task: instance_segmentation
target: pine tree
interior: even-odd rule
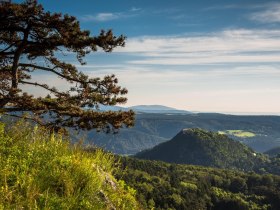
[[[0,1],[0,109],[2,114],[20,117],[24,116],[42,125],[56,129],[64,127],[70,127],[78,129],[93,129],[110,131],[114,131],[124,126],[132,126],[134,121],[134,114],[132,111],[102,112],[98,110],[99,105],[113,105],[126,103],[127,99],[124,95],[127,94],[127,90],[118,85],[118,79],[113,75],[106,76],[103,78],[91,78],[76,68],[75,65],[65,62],[59,54],[74,53],[78,62],[82,65],[86,65],[84,58],[87,54],[100,50],[107,52],[111,52],[115,47],[123,47],[125,43],[125,38],[123,35],[116,37],[111,30],[106,31],[102,30],[98,36],[90,36],[90,32],[85,30],[81,30],[78,20],[74,17],[66,14],[46,12],[42,5],[38,4],[36,0],[29,0],[19,4],[6,1]],[[39,72],[54,75],[62,79],[62,81],[69,84],[69,90],[61,90],[48,84],[48,81],[42,82],[34,81],[32,75]],[[29,86],[33,88],[39,88],[48,93],[44,96],[36,97],[23,90],[23,86]],[[28,113],[28,116],[22,113]]]

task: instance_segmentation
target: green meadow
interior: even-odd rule
[[[230,135],[242,138],[246,138],[255,137],[256,135],[256,134],[249,131],[239,130],[227,130],[223,131],[219,131],[220,134],[229,135]]]

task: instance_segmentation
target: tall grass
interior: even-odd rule
[[[135,191],[127,186],[123,181],[116,181],[111,173],[114,169],[113,160],[113,156],[98,149],[90,153],[85,151],[78,146],[71,145],[68,140],[59,135],[52,134],[48,131],[41,128],[33,127],[23,122],[20,122],[12,126],[6,126],[0,122],[0,209],[130,209],[137,209],[137,204],[135,197]]]

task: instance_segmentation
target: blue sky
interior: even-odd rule
[[[124,0],[120,1],[112,0],[101,1],[93,0],[74,1],[64,0],[57,1],[39,0],[44,6],[46,10],[57,11],[70,14],[76,16],[80,21],[82,28],[91,30],[92,35],[99,33],[100,29],[112,29],[116,35],[123,34],[127,36],[126,48],[117,49],[112,53],[94,53],[87,57],[87,66],[78,68],[92,76],[100,76],[113,73],[117,75],[121,85],[127,87],[129,91],[127,106],[142,104],[160,104],[187,110],[208,112],[231,112],[280,113],[280,2],[267,0],[263,1],[253,0],[219,1],[199,0],[195,1],[177,0],[159,0],[155,1],[141,0]],[[69,58],[69,62],[76,63]],[[58,79],[52,81],[59,83]]]

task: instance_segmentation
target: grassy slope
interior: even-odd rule
[[[116,181],[111,173],[114,169],[113,164],[114,160],[112,156],[99,150],[91,153],[85,152],[77,146],[70,146],[67,140],[58,135],[50,135],[50,133],[41,129],[33,129],[28,125],[21,123],[5,129],[4,124],[0,124],[0,209],[110,209],[113,207],[117,209],[137,209],[137,203],[134,197],[135,191],[127,186],[123,181]]]

